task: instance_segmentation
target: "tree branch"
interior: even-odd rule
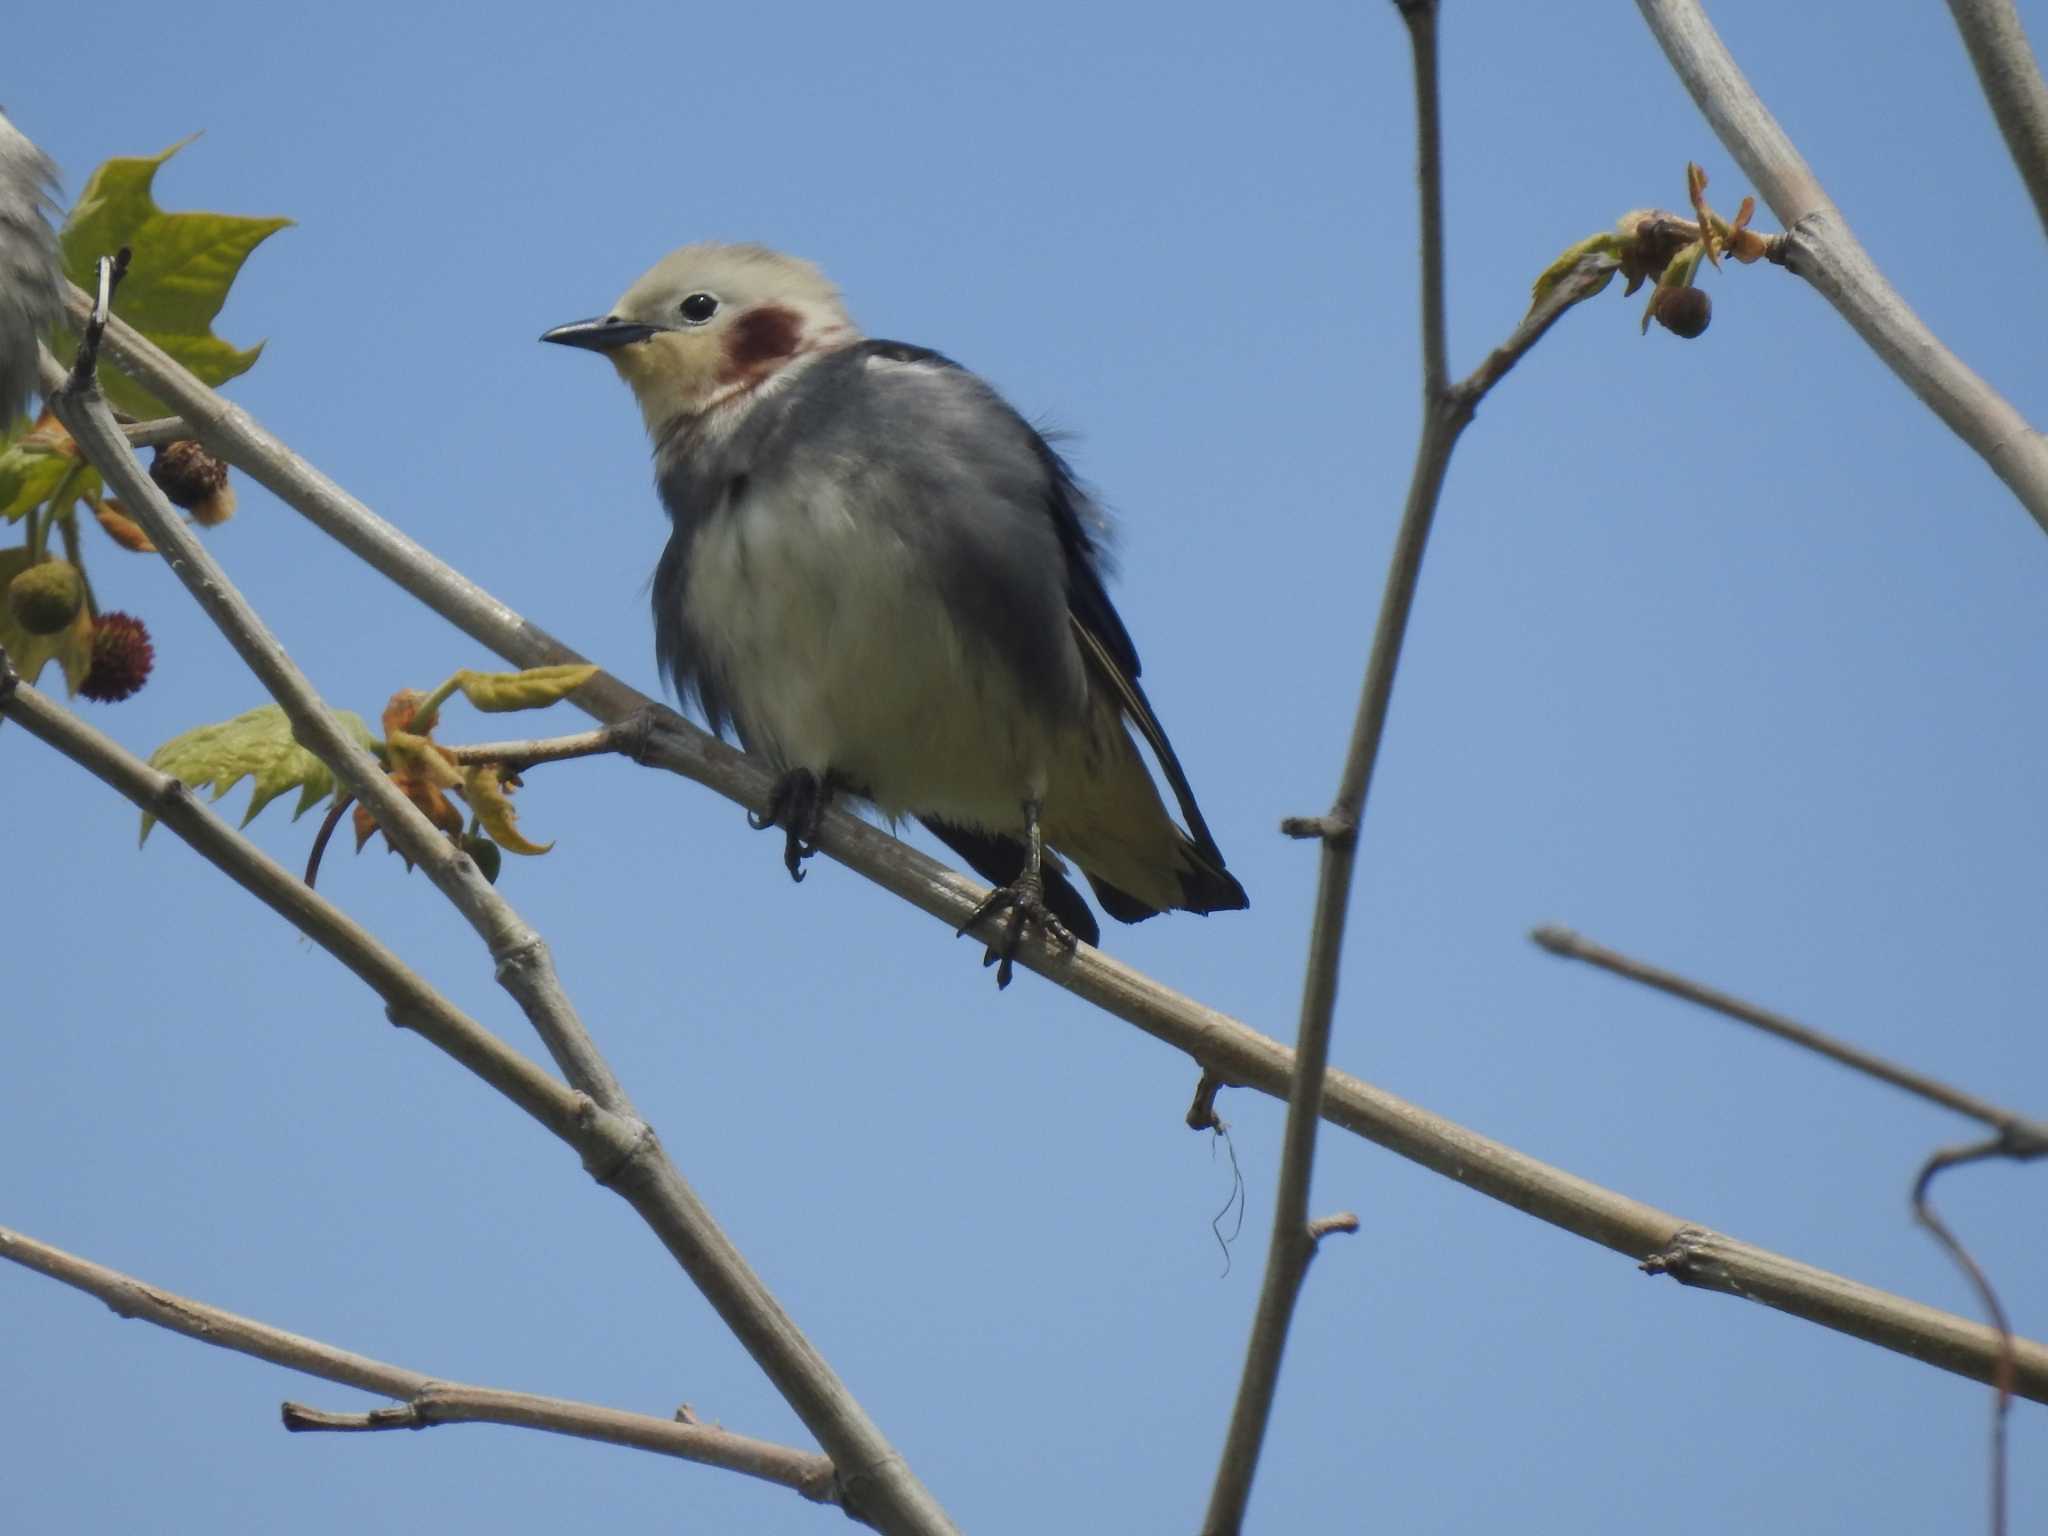
[[[2048,531],[2048,443],[2009,402],[1947,349],[1890,284],[1868,255],[1799,153],[1757,96],[1695,0],[1637,0],[1639,8],[1671,64],[1721,141],[1778,217],[1786,232],[1785,265],[1807,281],[1843,316],[1888,367],[1953,431],[1982,456],[2042,527]]]
[[[1324,1119],[1494,1199],[1638,1261],[1680,1247],[1696,1261],[1670,1271],[1687,1282],[1750,1299],[1977,1380],[1991,1381],[1997,1358],[1997,1337],[1982,1326],[1711,1232],[1546,1164],[1333,1069],[1324,1084]],[[586,659],[396,530],[116,317],[108,326],[105,348],[131,375],[190,422],[199,440],[463,632],[517,667]],[[1280,1098],[1289,1092],[1294,1057],[1283,1045],[1089,947],[1070,956],[1049,952],[1032,934],[1017,953],[1021,964],[1182,1052],[1221,1078]],[[681,775],[752,810],[765,807],[770,777],[756,763],[607,673],[574,693],[571,702],[605,722],[652,710],[654,725],[638,761]],[[986,888],[855,817],[832,810],[820,830],[821,848],[830,857],[952,928],[967,920]],[[2020,1395],[2048,1403],[2048,1348],[2027,1341],[2019,1349]],[[45,378],[64,373],[45,353]]]
[[[2048,89],[2027,40],[2014,0],[1949,0],[1950,8],[1994,116],[2044,227],[2048,231]]]
[[[595,1113],[589,1101],[455,1007],[375,937],[221,819],[183,783],[141,761],[117,743],[21,680],[0,650],[0,713],[151,815],[225,875],[320,946],[377,994],[394,1024],[412,1029],[590,1159],[619,1156],[632,1139],[614,1117]]]
[[[558,1398],[455,1383],[356,1354],[167,1291],[0,1226],[0,1257],[99,1299],[120,1317],[139,1319],[206,1344],[273,1363],[301,1373],[401,1400],[404,1406],[375,1412],[386,1420],[372,1427],[422,1428],[441,1423],[478,1422],[528,1428],[641,1449],[739,1473],[792,1489],[814,1502],[838,1503],[833,1467],[826,1457],[719,1429]],[[296,1405],[286,1403],[284,1413],[286,1429],[336,1428],[342,1425],[294,1421]]]
[[[1422,431],[1406,504],[1390,562],[1352,734],[1335,801],[1321,817],[1288,818],[1283,833],[1320,836],[1323,844],[1268,1261],[1243,1372],[1203,1529],[1214,1536],[1238,1531],[1242,1524],[1271,1411],[1292,1316],[1321,1233],[1306,1215],[1357,843],[1426,545],[1455,443],[1487,393],[1568,309],[1603,289],[1617,268],[1610,257],[1585,256],[1538,300],[1516,330],[1469,378],[1451,386],[1447,372],[1441,153],[1435,0],[1395,0],[1410,34],[1415,78],[1421,242]]]
[[[1998,1144],[2004,1155],[2025,1159],[2048,1155],[2048,1127],[1777,1013],[1595,943],[1561,925],[1545,925],[1531,931],[1532,942],[1560,957],[1580,960],[1612,973],[1733,1018],[1992,1127],[2001,1133]]]
[[[2016,1371],[2015,1340],[2004,1308],[1985,1271],[1932,1206],[1931,1181],[1944,1170],[1983,1159],[2011,1155],[2007,1136],[2002,1134],[1981,1142],[1938,1150],[1923,1165],[1912,1191],[1912,1207],[1917,1221],[1931,1233],[1972,1286],[1999,1335],[2001,1348],[1995,1375],[1990,1440],[1990,1536],[2005,1536],[2008,1491],[2007,1453],[2008,1421]]]

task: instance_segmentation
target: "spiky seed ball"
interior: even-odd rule
[[[147,680],[153,665],[153,646],[143,621],[119,611],[102,613],[94,624],[91,665],[78,690],[86,698],[100,702],[118,702],[135,694]]]
[[[190,511],[203,526],[215,526],[233,516],[235,495],[228,481],[228,466],[194,440],[180,440],[157,447],[148,473],[174,504]]]
[[[35,636],[59,633],[73,622],[84,602],[84,583],[76,567],[63,560],[45,560],[18,572],[8,584],[6,599],[10,614],[23,630]]]
[[[1693,286],[1663,288],[1658,292],[1653,310],[1654,318],[1668,330],[1685,339],[1697,338],[1707,329],[1711,319],[1711,298],[1705,291]]]

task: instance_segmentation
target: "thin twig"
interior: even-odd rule
[[[1762,1007],[1598,944],[1561,925],[1544,925],[1530,932],[1531,940],[1554,955],[1578,960],[1735,1019],[1976,1120],[2001,1132],[2000,1145],[2007,1156],[2024,1158],[2048,1155],[2048,1125],[2042,1124]]]
[[[564,1399],[455,1383],[353,1353],[170,1292],[0,1226],[0,1257],[99,1299],[121,1317],[138,1319],[203,1343],[276,1364],[301,1373],[404,1401],[401,1407],[372,1414],[408,1418],[407,1428],[458,1422],[497,1423],[634,1447],[739,1473],[793,1489],[814,1502],[837,1503],[832,1464],[825,1456],[720,1430]],[[292,1422],[294,1405],[285,1404],[286,1428],[316,1427]]]
[[[1323,1113],[1331,1123],[1485,1195],[1634,1260],[1675,1254],[1669,1272],[1686,1283],[1749,1299],[1982,1382],[1993,1378],[1998,1340],[1989,1328],[1721,1235],[1549,1165],[1334,1069],[1325,1082]],[[116,317],[108,328],[105,347],[131,376],[187,418],[204,444],[446,620],[517,667],[586,659],[397,530]],[[1027,937],[1018,962],[1236,1083],[1279,1098],[1289,1093],[1294,1058],[1286,1046],[1092,948],[1055,956]],[[637,761],[684,777],[752,810],[765,806],[771,778],[758,764],[609,674],[599,674],[570,700],[601,721],[647,712],[653,724]],[[987,889],[854,816],[831,810],[819,831],[823,853],[953,929],[972,912]],[[2019,1354],[2020,1395],[2048,1403],[2048,1348],[2027,1340]],[[45,351],[42,376],[61,387],[64,371]]]
[[[2008,1421],[2016,1374],[2015,1341],[2007,1315],[1985,1271],[1932,1207],[1930,1192],[1932,1180],[1943,1170],[1987,1158],[2011,1155],[2004,1135],[1980,1142],[1938,1150],[1924,1164],[1913,1187],[1912,1206],[1916,1218],[1939,1242],[1970,1283],[2000,1336],[2000,1355],[1995,1376],[1990,1441],[1990,1536],[2004,1536],[2007,1527],[2008,1475]]]
[[[2041,526],[2048,531],[2048,441],[2018,411],[1949,350],[1899,295],[1854,236],[1842,214],[1738,68],[1696,0],[1637,0],[1639,8],[1668,59],[1719,138],[1770,206],[1786,232],[1785,265],[1812,285],[1850,324],[1879,357],[1944,423],[1983,457]]]
[[[2013,0],[1949,0],[1950,8],[1990,106],[2043,225],[2048,231],[2048,89],[2032,51]]]
[[[443,755],[456,764],[496,763],[516,773],[537,765],[612,753],[632,754],[640,749],[634,722],[630,720],[577,733],[530,740],[439,746]]]
[[[131,447],[138,448],[163,446],[172,442],[192,440],[196,435],[191,427],[179,417],[168,417],[133,423],[122,422],[120,428],[123,436]]]
[[[1531,939],[1550,953],[1588,963],[1622,977],[1755,1026],[1761,1030],[1993,1127],[1997,1134],[1986,1140],[1935,1152],[1924,1165],[1913,1187],[1912,1204],[1916,1219],[1934,1235],[1976,1291],[1998,1334],[1999,1346],[1992,1379],[1994,1402],[1991,1444],[1992,1534],[2005,1532],[2007,1419],[2016,1375],[2015,1339],[2002,1305],[1983,1270],[1937,1214],[1928,1198],[1931,1181],[1943,1169],[1996,1156],[2024,1161],[2048,1155],[2048,1127],[1773,1012],[1593,942],[1559,924],[1533,929]]]
[[[1447,370],[1441,152],[1435,0],[1395,0],[1410,35],[1415,79],[1420,207],[1423,425],[1410,487],[1389,567],[1351,739],[1333,806],[1320,818],[1289,818],[1282,831],[1295,836],[1319,831],[1323,844],[1268,1260],[1242,1375],[1203,1527],[1208,1536],[1225,1536],[1241,1529],[1273,1404],[1288,1331],[1318,1239],[1307,1212],[1357,842],[1424,554],[1453,448],[1486,394],[1567,309],[1605,287],[1616,266],[1607,258],[1588,258],[1544,295],[1512,335],[1471,377],[1452,386]]]
[[[65,388],[76,393],[94,387],[99,349],[112,313],[111,302],[128,269],[132,253],[129,247],[123,246],[110,257],[100,258],[97,271],[97,294],[83,319],[80,345]]]
[[[573,1086],[611,1117],[635,1130],[621,1158],[589,1166],[594,1177],[627,1200],[660,1239],[839,1468],[848,1503],[886,1532],[942,1533],[955,1530],[943,1509],[743,1258],[637,1114],[561,986],[544,943],[470,860],[434,827],[338,720],[145,472],[121,436],[92,377],[82,390],[68,387],[50,401],[87,458],[111,484],[187,588],[289,716],[296,738],[313,750],[370,811],[391,842],[428,875],[488,945],[500,983],[511,993]]]

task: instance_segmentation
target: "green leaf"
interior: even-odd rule
[[[0,449],[0,520],[17,521],[52,495],[75,460],[67,454],[52,451],[33,440],[16,439]]]
[[[503,712],[545,707],[565,697],[596,675],[600,668],[589,664],[558,664],[505,673],[487,673],[462,669],[451,680],[473,706],[484,712]]]
[[[91,176],[59,235],[65,275],[90,293],[96,287],[96,261],[126,245],[132,249],[131,265],[115,299],[115,310],[208,385],[218,385],[248,370],[260,355],[261,345],[241,350],[212,334],[212,326],[243,263],[258,244],[293,221],[282,218],[251,218],[209,213],[169,213],[156,206],[151,188],[157,169],[188,142],[189,138],[154,157],[110,159]],[[141,417],[166,416],[168,409],[127,378],[102,367],[102,387],[115,406]],[[77,338],[67,333],[60,356],[69,356]]]
[[[76,619],[66,628],[52,635],[32,635],[15,623],[4,599],[5,589],[14,576],[32,564],[27,548],[0,550],[0,643],[21,679],[32,685],[49,661],[58,661],[64,671],[67,693],[73,695],[91,667],[93,626],[91,615],[82,606]]]
[[[210,787],[217,801],[245,777],[252,779],[252,798],[240,824],[245,826],[276,797],[295,787],[302,792],[292,817],[296,819],[334,790],[333,776],[319,758],[297,742],[282,708],[273,703],[253,709],[228,721],[198,727],[166,742],[151,755],[149,763],[195,789]],[[375,746],[375,738],[360,717],[349,711],[337,711],[337,717],[353,737],[367,749]],[[144,813],[140,837],[145,840],[155,819]]]

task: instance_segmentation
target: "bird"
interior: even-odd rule
[[[0,113],[0,433],[24,410],[37,383],[38,341],[49,334],[61,315],[62,279],[57,240],[48,217],[54,207],[55,167],[49,158]]]
[[[605,315],[550,328],[539,339],[603,354],[633,392],[652,443],[657,488],[673,527],[651,583],[658,665],[682,699],[772,768],[774,788],[756,829],[782,828],[786,869],[800,881],[826,806],[838,798],[869,804],[892,822],[913,816],[994,887],[960,931],[1000,915],[986,959],[1005,988],[1024,932],[1034,927],[1059,950],[1100,942],[1099,926],[1067,867],[1076,866],[1109,916],[1130,924],[1170,909],[1209,913],[1247,907],[1141,683],[1138,653],[1104,586],[1105,518],[1058,451],[986,381],[936,350],[863,335],[835,287],[813,263],[754,244],[693,243],[671,253],[632,284]],[[1142,738],[1179,807],[1176,823],[1137,744]]]

